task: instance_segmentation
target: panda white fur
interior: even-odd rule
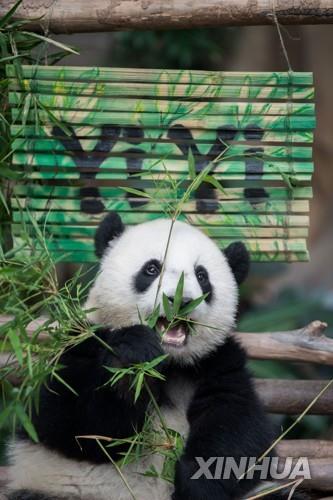
[[[80,396],[75,395],[53,378],[41,391],[39,414],[34,415],[34,421],[41,443],[35,444],[21,434],[10,448],[11,476],[8,498],[12,500],[47,500],[61,498],[91,500],[127,500],[133,498],[121,476],[94,440],[81,440],[79,446],[74,436],[91,435],[124,438],[131,436],[142,428],[150,398],[144,389],[136,404],[128,383],[121,382],[114,387],[102,387],[110,375],[104,366],[124,367],[134,363],[151,360],[164,353],[168,354],[166,361],[156,367],[165,376],[165,382],[150,378],[150,388],[157,399],[168,427],[177,431],[185,438],[185,449],[176,466],[175,486],[163,480],[141,475],[153,465],[160,472],[164,458],[156,454],[123,467],[122,472],[137,500],[209,500],[238,498],[253,487],[257,481],[231,479],[225,480],[190,479],[198,467],[195,457],[239,456],[258,457],[271,445],[272,429],[253,390],[249,375],[245,367],[246,359],[243,351],[230,335],[234,327],[238,304],[238,285],[247,275],[249,264],[248,253],[242,243],[231,244],[223,254],[215,243],[196,228],[181,222],[175,222],[168,245],[171,220],[162,219],[125,228],[117,214],[111,212],[101,223],[95,236],[96,252],[101,258],[100,270],[90,291],[86,305],[93,323],[104,325],[97,334],[112,348],[112,352],[95,339],[91,338],[63,355],[61,376]],[[182,323],[160,337],[156,332],[141,324],[139,314],[143,319],[152,312],[156,303],[161,305],[164,293],[172,302],[181,273],[184,273],[184,303],[206,294],[206,298],[189,315],[193,322],[194,334]],[[117,460],[122,449],[116,447],[107,449],[113,460]],[[162,327],[166,321],[162,316],[157,323]],[[162,265],[166,254],[161,282]]]

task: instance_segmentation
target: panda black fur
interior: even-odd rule
[[[112,350],[106,349],[102,343],[92,338],[65,352],[59,362],[64,366],[60,375],[78,393],[77,397],[54,378],[41,389],[39,412],[32,417],[41,443],[35,444],[22,435],[10,447],[10,500],[55,500],[62,498],[69,500],[128,500],[132,497],[119,474],[94,440],[80,440],[80,447],[75,436],[93,435],[117,438],[129,438],[143,427],[150,398],[144,389],[136,404],[128,383],[123,381],[112,388],[103,386],[110,376],[105,366],[118,367],[151,360],[165,353],[169,356],[157,369],[164,373],[165,381],[149,378],[150,388],[159,404],[168,427],[181,433],[185,438],[185,449],[177,464],[174,486],[163,480],[141,475],[153,465],[161,471],[163,458],[157,455],[146,457],[121,469],[138,500],[223,500],[240,498],[255,486],[256,481],[231,479],[225,480],[190,479],[198,467],[195,457],[259,457],[271,444],[273,437],[272,428],[254,391],[246,365],[245,353],[232,336],[238,304],[238,286],[246,276],[249,268],[249,256],[242,242],[233,244],[222,253],[211,240],[197,229],[184,223],[176,222],[173,228],[160,287],[159,280],[170,228],[170,220],[157,220],[125,229],[118,215],[110,213],[99,226],[95,238],[96,254],[101,257],[101,269],[90,291],[86,306],[92,322],[105,326],[96,333]],[[206,298],[190,315],[195,324],[195,334],[188,335],[184,330],[174,331],[161,338],[156,332],[140,324],[138,310],[143,318],[153,311],[155,300],[161,305],[163,292],[172,301],[182,271],[185,277],[183,298],[186,302],[207,293]],[[106,448],[112,459],[116,461],[127,448],[122,446]]]

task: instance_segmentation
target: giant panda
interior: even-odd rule
[[[246,365],[246,355],[233,336],[238,305],[238,287],[249,271],[249,254],[241,242],[233,243],[222,252],[215,243],[197,228],[182,222],[159,219],[128,227],[124,226],[118,214],[110,212],[100,224],[95,235],[96,254],[100,259],[100,269],[90,290],[85,307],[93,324],[100,325],[95,336],[66,351],[60,360],[62,378],[75,390],[77,396],[54,378],[49,380],[41,390],[39,411],[32,416],[40,441],[37,445],[23,435],[18,436],[9,451],[11,464],[8,500],[131,500],[222,500],[242,498],[256,485],[257,480],[217,479],[211,480],[203,475],[195,480],[191,478],[198,469],[197,456],[206,460],[210,457],[259,457],[273,442],[273,429],[254,390]],[[127,450],[126,439],[142,430],[151,408],[151,394],[158,404],[166,426],[184,437],[184,448],[177,461],[173,483],[145,473],[153,467],[156,472],[162,470],[164,458],[162,454],[146,455],[118,469],[117,462]],[[129,378],[122,379],[112,387],[105,382],[111,377],[107,367],[125,368],[131,365],[154,360],[164,355],[154,369],[162,376],[149,378],[136,402]],[[184,277],[183,305],[201,296],[205,297],[189,315],[190,324],[183,320],[168,330],[163,312],[163,294],[172,305],[182,272]],[[77,440],[76,436],[101,436],[125,441],[117,446],[102,447],[93,439]],[[161,313],[154,329],[149,328],[142,319],[152,313],[158,303]],[[154,421],[157,429],[160,424],[155,414]]]

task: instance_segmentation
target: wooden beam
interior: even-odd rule
[[[303,412],[308,405],[314,400],[327,383],[327,380],[296,380],[274,379],[255,379],[255,387],[266,411],[271,413],[297,415]],[[308,414],[325,415],[333,415],[333,386],[325,391],[308,412]],[[12,364],[14,369],[6,378],[14,385],[20,385],[20,376],[16,369],[16,364],[14,356],[8,353],[4,353],[0,355],[0,368]]]
[[[327,380],[303,380],[269,379],[255,379],[255,383],[256,389],[266,411],[271,413],[297,415],[303,412],[306,408],[316,397],[328,382]],[[329,387],[309,410],[308,414],[333,414],[333,387]]]
[[[294,439],[292,440],[283,440],[276,446],[277,454],[281,457],[295,457],[295,458],[304,456],[310,458],[324,458],[333,457],[333,440],[307,439]]]
[[[333,22],[333,0],[328,0],[277,0],[273,3],[269,0],[259,0],[252,2],[245,0],[190,0],[175,0],[168,2],[161,0],[99,0],[95,2],[88,2],[84,0],[77,0],[70,2],[66,0],[46,0],[42,2],[35,0],[24,0],[17,12],[16,18],[31,20],[31,24],[26,28],[42,31],[47,27],[52,33],[64,33],[108,31],[123,30],[192,28],[246,25],[265,25],[273,23],[273,8],[281,24],[325,24]],[[15,0],[2,0],[0,8],[0,18],[14,5]]]
[[[309,362],[329,365],[333,365],[333,339],[326,337],[324,332],[328,324],[319,321],[314,321],[303,328],[291,331],[268,333],[236,333],[236,335],[246,350],[250,358],[257,359],[284,360],[300,362]]]

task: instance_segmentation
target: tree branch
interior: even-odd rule
[[[302,362],[310,362],[329,365],[333,365],[333,339],[329,338],[324,334],[327,324],[320,321],[314,321],[305,327],[297,330],[271,333],[236,333],[236,335],[246,350],[250,358],[257,359],[284,360]]]
[[[208,27],[269,24],[273,23],[273,2],[266,0],[259,0],[252,2],[245,0],[199,0],[175,0],[168,2],[161,0],[128,0],[124,1],[114,0],[99,0],[95,2],[88,2],[84,0],[77,0],[70,2],[66,0],[46,0],[42,2],[35,0],[24,0],[17,12],[16,18],[31,20],[28,28],[40,31],[46,28],[55,33],[89,32],[140,29],[166,29]],[[287,0],[275,0],[275,11],[280,24],[324,24],[333,22],[333,0],[295,0],[291,3]],[[16,0],[2,0],[0,8],[0,16],[4,15],[14,4]]]

